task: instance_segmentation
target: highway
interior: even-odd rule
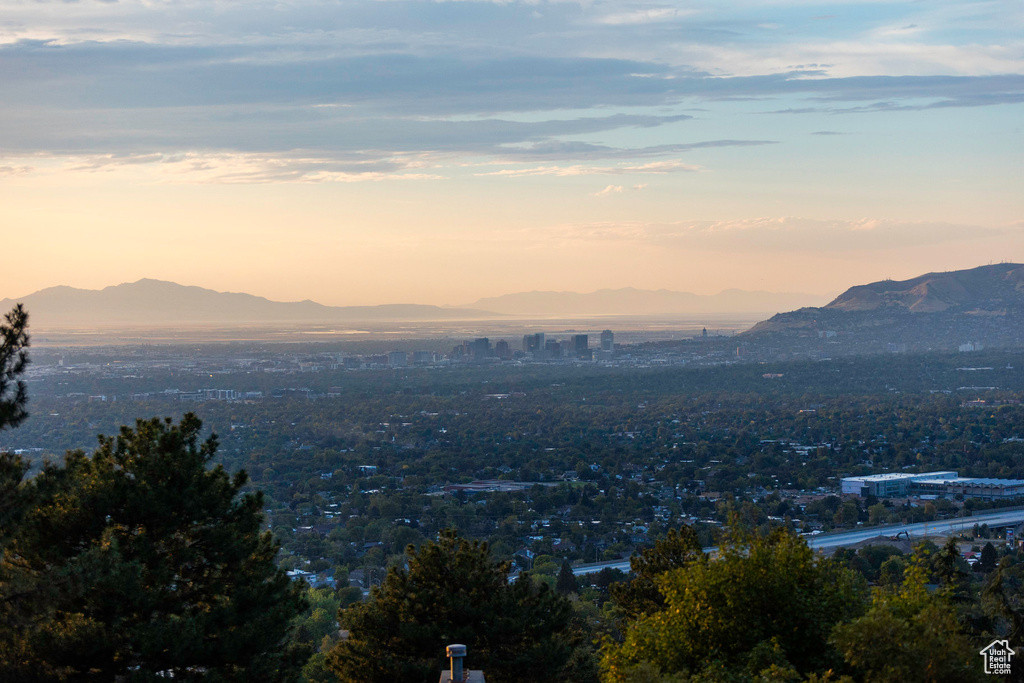
[[[878,526],[834,533],[806,536],[809,547],[816,550],[832,549],[855,544],[879,537],[888,538],[904,532],[908,533],[912,542],[935,536],[949,536],[971,528],[976,524],[987,524],[991,527],[1001,527],[1024,523],[1024,509],[1003,510],[977,514],[973,516],[921,523]],[[595,574],[605,568],[618,569],[625,572],[630,571],[630,563],[628,559],[602,562],[577,566],[572,569],[575,575]],[[717,547],[704,548],[704,552],[715,552]]]

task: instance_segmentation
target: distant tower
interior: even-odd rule
[[[524,335],[523,340],[523,351],[527,353],[534,352],[543,351],[545,346],[545,336],[543,332],[530,335]]]
[[[472,342],[472,358],[476,361],[482,361],[491,356],[492,351],[489,338],[479,338]]]
[[[601,350],[604,352],[610,353],[614,351],[614,333],[610,330],[604,330],[600,336]]]
[[[562,357],[563,347],[561,343],[554,339],[549,339],[545,341],[544,348],[544,355],[546,359],[558,359]]]
[[[702,337],[706,339],[708,337],[708,333],[706,328],[705,326],[702,330]]]
[[[576,356],[581,358],[585,356],[589,349],[589,337],[585,334],[573,335],[573,351]]]

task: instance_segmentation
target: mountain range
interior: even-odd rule
[[[463,308],[413,304],[394,304],[371,306],[327,306],[308,300],[297,302],[279,302],[244,293],[228,293],[152,279],[144,279],[98,290],[79,289],[65,286],[47,288],[17,299],[0,299],[0,311],[7,311],[17,302],[23,302],[30,313],[34,329],[49,328],[135,326],[189,324],[252,324],[472,320],[501,319],[508,317],[539,317],[593,315],[634,315],[663,316],[718,313],[744,313],[762,315],[815,301],[816,296],[728,290],[712,297],[665,290],[656,291],[632,289],[602,290],[588,294],[568,292],[528,292],[480,300]]]
[[[788,337],[835,333],[836,338],[856,344],[889,343],[898,345],[909,344],[911,348],[953,348],[968,343],[1003,346],[1024,344],[1024,264],[1000,263],[965,270],[929,273],[904,281],[886,280],[852,287],[823,307],[809,307],[775,315],[744,333],[748,338],[769,335]]]
[[[852,287],[825,305],[807,307],[816,297],[809,295],[729,290],[710,296],[665,290],[607,289],[589,293],[534,291],[483,299],[462,307],[402,304],[333,307],[311,301],[279,302],[244,293],[230,293],[150,279],[92,290],[61,286],[45,289],[18,299],[0,299],[0,311],[7,311],[19,300],[28,307],[34,330],[82,327],[134,327],[199,324],[211,325],[458,321],[527,318],[624,315],[658,317],[742,313],[767,317],[773,311],[795,309],[773,315],[744,333],[749,339],[762,336],[813,337],[830,332],[854,345],[869,348],[882,343],[910,343],[922,348],[947,347],[968,341],[1003,345],[1024,343],[1024,264],[1003,263],[966,270],[930,273],[903,281],[886,280]]]
[[[143,279],[136,282],[107,287],[101,290],[90,290],[61,286],[47,288],[17,299],[0,299],[0,311],[9,310],[16,302],[23,302],[30,314],[33,327],[53,328],[87,326],[194,324],[301,323],[362,321],[425,321],[494,318],[493,312],[413,304],[333,307],[306,300],[298,302],[278,302],[250,294],[219,292],[208,289],[152,279]]]

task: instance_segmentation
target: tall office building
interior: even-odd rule
[[[523,351],[527,353],[543,351],[545,347],[545,334],[542,332],[530,335],[524,335],[523,340]]]
[[[558,359],[562,357],[563,352],[562,344],[555,339],[545,340],[544,347],[544,359]]]
[[[603,352],[610,353],[614,351],[614,333],[610,330],[604,330],[600,336],[601,349]]]
[[[589,336],[584,334],[573,335],[573,351],[577,357],[581,357],[586,356],[589,350]]]
[[[477,338],[472,344],[472,358],[476,361],[481,361],[491,356],[492,351],[489,338]]]

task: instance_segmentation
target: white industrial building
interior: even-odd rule
[[[911,483],[922,480],[955,479],[959,474],[955,471],[936,471],[917,474],[901,473],[894,473],[842,478],[841,483],[841,493],[865,496],[872,495],[882,498],[903,496],[908,495]]]
[[[841,493],[864,496],[873,495],[880,498],[897,497],[912,495],[938,496],[940,497],[960,495],[965,498],[1002,499],[1020,497],[1024,497],[1024,480],[988,478],[969,478],[959,477],[957,471],[939,471],[916,474],[894,473],[842,478],[841,483]]]

